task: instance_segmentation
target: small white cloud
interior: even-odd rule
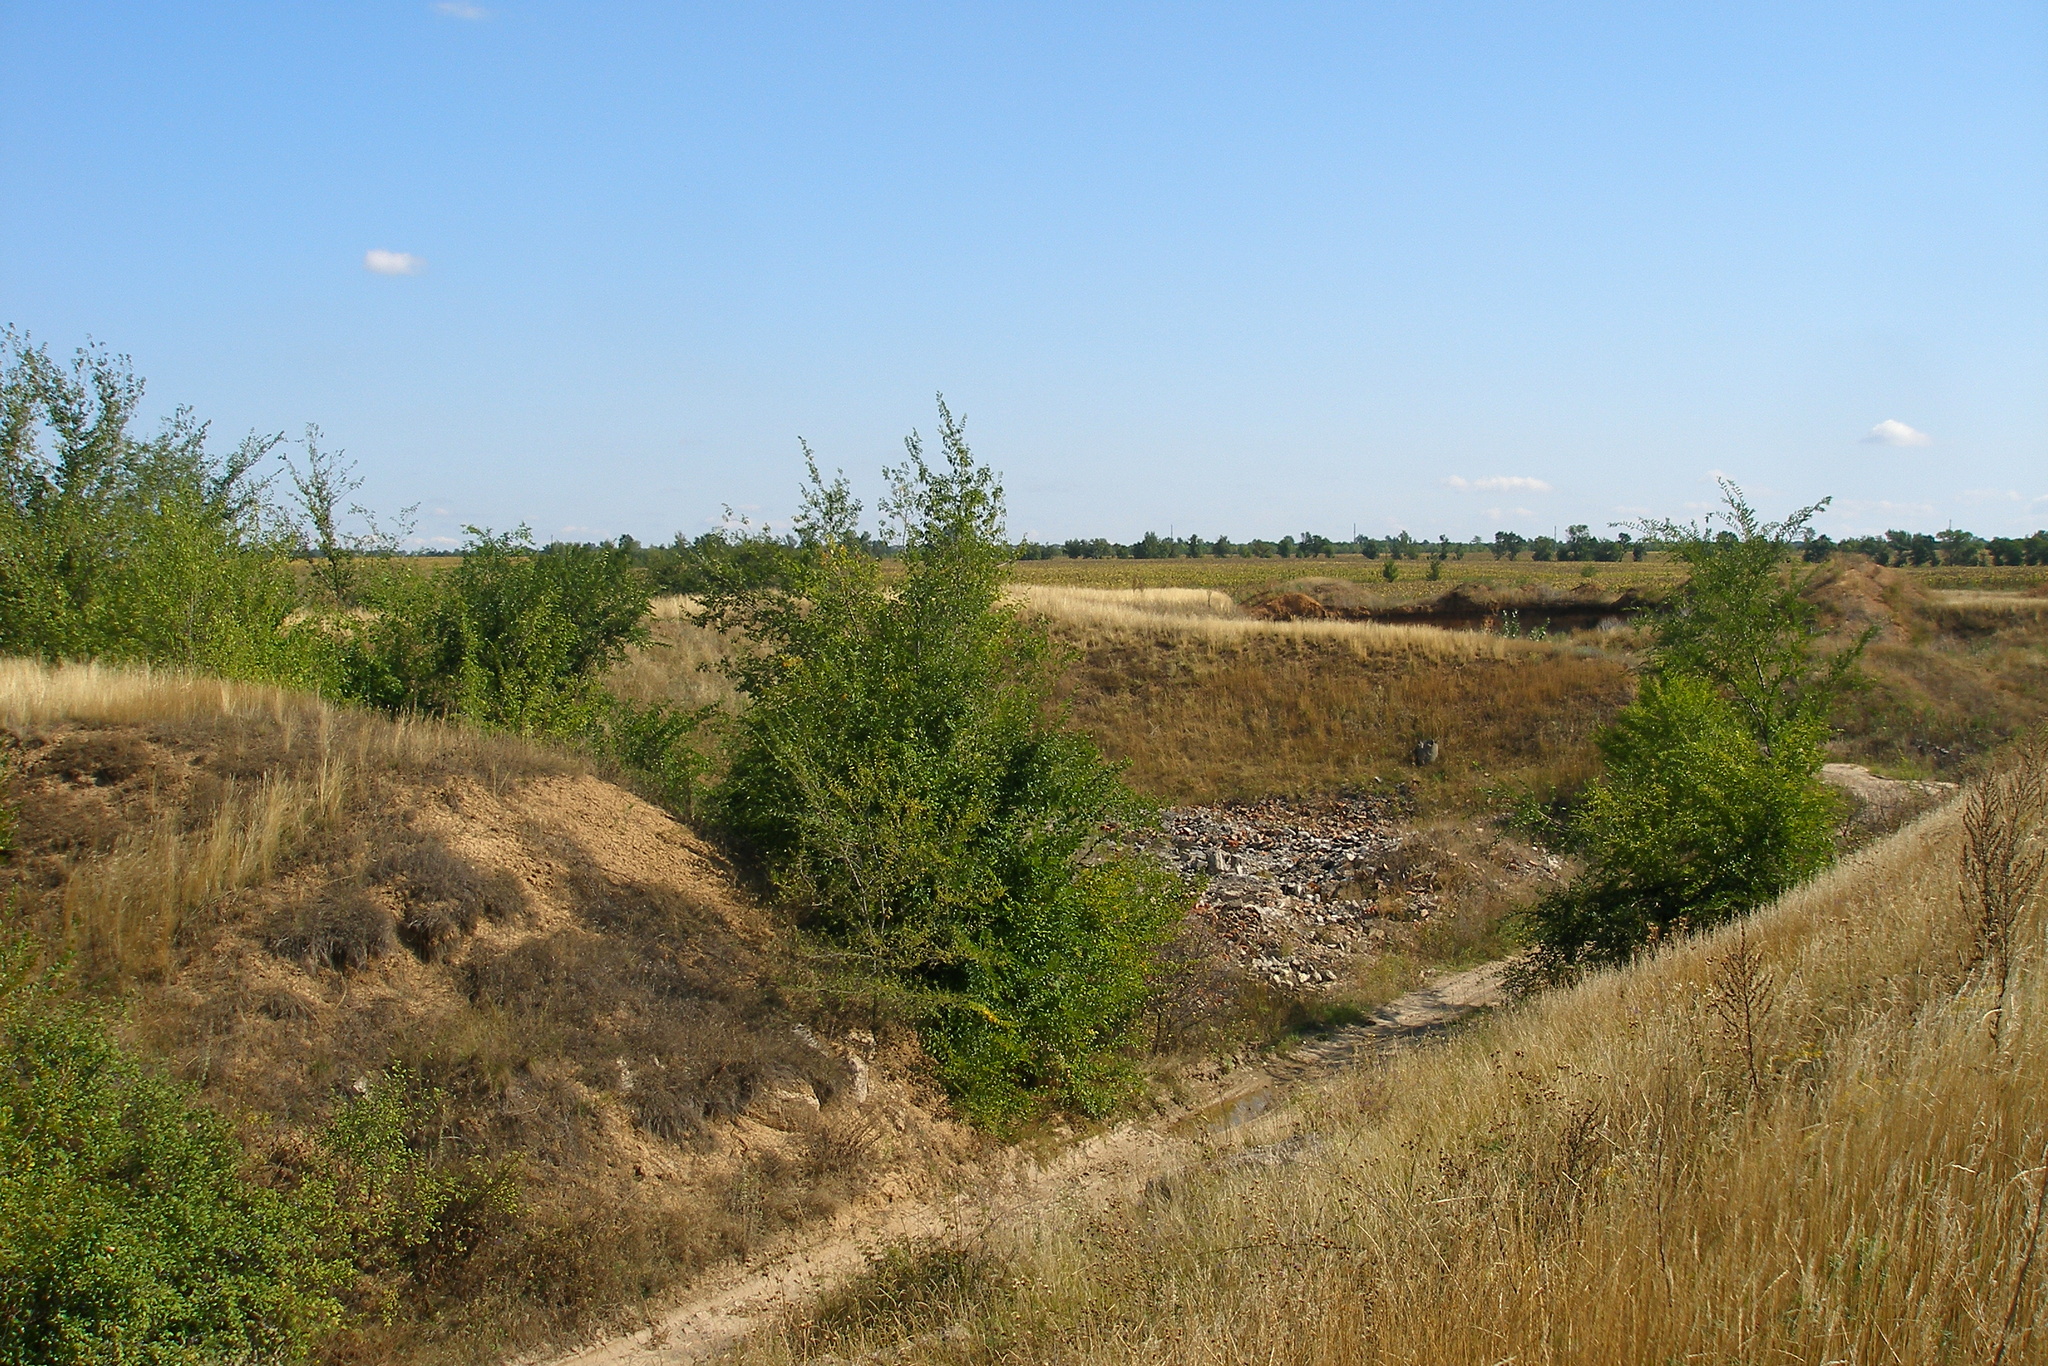
[[[419,274],[425,269],[426,263],[423,258],[407,253],[372,248],[364,254],[364,267],[373,273],[394,276]]]
[[[1492,476],[1469,480],[1461,476],[1452,475],[1443,481],[1448,487],[1461,491],[1475,491],[1498,492],[1522,491],[1547,494],[1553,487],[1544,480],[1525,476]]]
[[[1934,443],[1930,435],[1895,419],[1886,419],[1873,426],[1862,439],[1863,444],[1874,444],[1895,447],[1925,447]]]
[[[490,11],[475,4],[463,3],[459,0],[441,0],[432,7],[436,12],[445,16],[468,21],[480,21],[490,17]]]

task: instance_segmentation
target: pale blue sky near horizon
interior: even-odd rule
[[[1536,532],[1705,508],[1724,472],[1772,513],[1831,494],[1830,532],[1961,526],[2001,535],[2048,526],[2048,8],[2036,3],[705,5],[497,3],[0,4],[0,117],[8,146],[0,245],[0,320],[65,353],[89,337],[133,356],[156,409],[189,403],[222,438],[316,423],[359,464],[373,506],[420,503],[423,538],[528,522],[541,539],[696,534],[731,507],[776,522],[793,509],[801,435],[867,499],[942,390],[1008,488],[1013,534],[1075,536]]]

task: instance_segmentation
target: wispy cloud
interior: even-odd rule
[[[1551,491],[1552,486],[1544,480],[1525,476],[1491,476],[1474,479],[1453,475],[1443,480],[1444,484],[1454,490],[1473,492],[1523,492],[1546,493]]]
[[[426,263],[424,259],[409,253],[377,249],[371,249],[365,253],[363,260],[364,267],[372,273],[392,276],[417,275],[425,269]]]
[[[1887,419],[1874,425],[1862,439],[1862,443],[1898,447],[1925,447],[1933,444],[1933,438],[1928,434],[1895,419]]]
[[[480,21],[490,17],[490,11],[479,5],[464,3],[459,0],[440,0],[432,6],[436,12],[445,16],[468,21]]]

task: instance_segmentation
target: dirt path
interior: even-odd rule
[[[553,1359],[551,1366],[672,1366],[706,1360],[789,1308],[851,1278],[883,1247],[902,1240],[959,1237],[1036,1212],[1134,1198],[1150,1180],[1206,1157],[1217,1136],[1278,1108],[1292,1090],[1424,1040],[1501,1001],[1503,963],[1492,963],[1439,979],[1384,1006],[1369,1020],[1302,1045],[1287,1054],[1224,1076],[1188,1106],[1165,1116],[1122,1125],[1073,1145],[1043,1165],[1019,1156],[1005,1170],[991,1171],[979,1190],[943,1199],[854,1208],[828,1226],[813,1228],[767,1256],[706,1279],[650,1327]]]

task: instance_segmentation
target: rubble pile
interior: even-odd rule
[[[1312,990],[1334,982],[1339,965],[1384,937],[1384,919],[1425,919],[1439,906],[1434,872],[1406,848],[1395,799],[1375,797],[1340,797],[1311,802],[1270,799],[1250,803],[1176,808],[1167,813],[1162,826],[1170,848],[1160,851],[1183,873],[1207,882],[1193,914],[1205,918],[1244,967],[1285,989]]]

